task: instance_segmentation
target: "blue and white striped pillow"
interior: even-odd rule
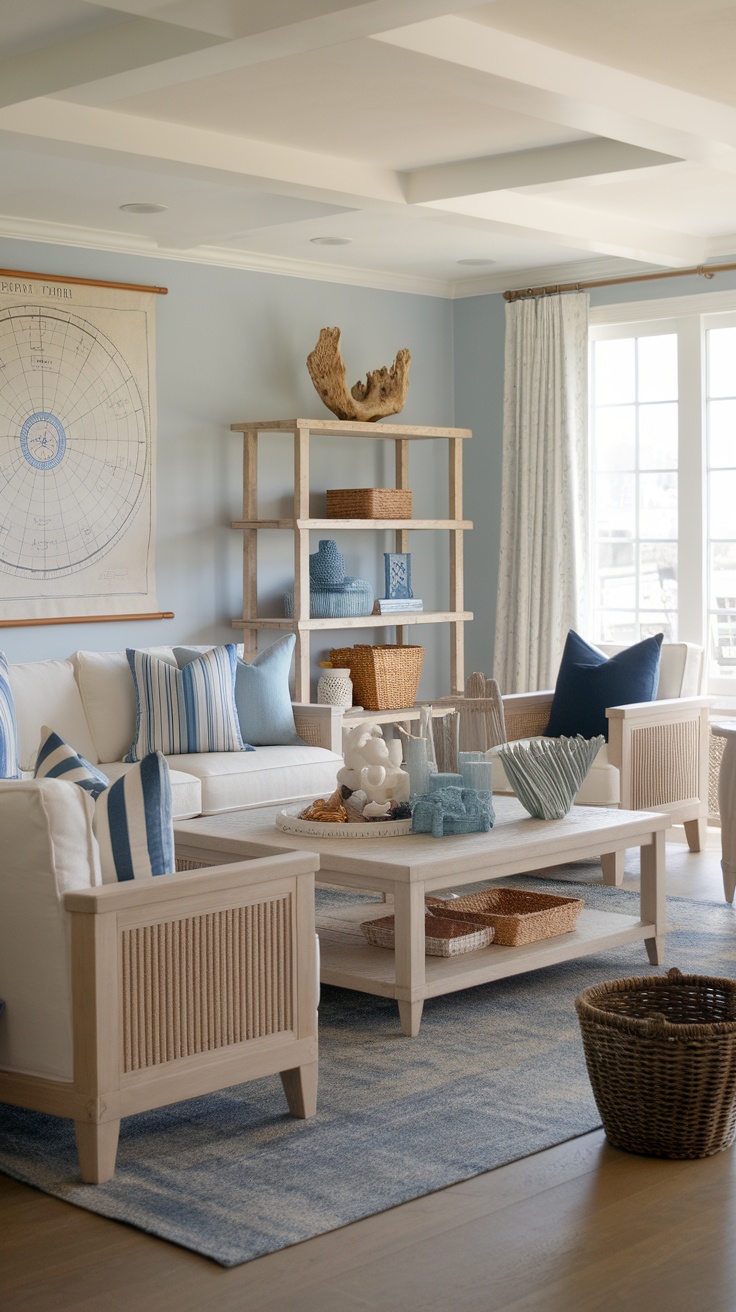
[[[18,733],[14,704],[9,679],[9,667],[4,653],[0,652],[0,779],[20,779]]]
[[[41,742],[34,770],[34,777],[57,778],[76,783],[96,799],[102,791],[108,787],[110,782],[108,777],[83,757],[54,731],[43,725]]]
[[[171,790],[168,764],[160,751],[148,755],[101,793],[95,804],[93,831],[98,841],[103,884],[175,873],[175,861]]]
[[[125,761],[138,761],[150,752],[159,751],[167,755],[247,750],[241,735],[234,696],[236,661],[236,649],[233,643],[208,651],[181,670],[165,661],[144,651],[127,649],[127,656],[135,686],[137,706],[136,735]]]

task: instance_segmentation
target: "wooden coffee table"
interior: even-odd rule
[[[352,889],[382,893],[393,897],[393,907],[360,905],[318,916],[322,982],[397,999],[403,1033],[414,1037],[419,1031],[424,999],[598,952],[614,945],[643,940],[651,964],[662,964],[665,932],[665,814],[575,806],[563,820],[532,820],[514,797],[495,797],[496,823],[490,833],[436,838],[422,834],[371,840],[337,839],[286,834],[274,828],[278,807],[233,812],[181,822],[175,826],[177,855],[185,859],[217,862],[284,851],[307,850],[320,853],[319,882]],[[640,916],[583,909],[574,932],[518,947],[494,946],[448,958],[424,957],[424,895],[475,882],[499,879],[635,848],[641,848]],[[359,929],[360,921],[395,912],[395,952],[367,944]],[[576,885],[573,894],[584,897],[585,890]]]

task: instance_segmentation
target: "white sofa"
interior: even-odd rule
[[[10,664],[10,681],[19,729],[21,768],[25,776],[32,774],[44,724],[50,727],[113,780],[130,768],[123,760],[135,736],[136,706],[134,683],[124,651],[106,653],[79,651],[69,658]],[[297,800],[333,791],[337,769],[342,765],[341,746],[342,712],[330,706],[294,704],[295,724],[303,745],[261,746],[250,752],[189,754],[168,757],[175,819]],[[153,647],[150,653],[176,665],[172,647]]]
[[[315,1113],[317,1086],[316,946],[314,927],[314,853],[293,853],[211,867],[203,871],[101,886],[99,856],[90,821],[90,797],[74,783],[40,778],[32,781],[0,781],[0,840],[3,908],[0,917],[0,994],[7,1004],[0,1020],[0,1101],[74,1120],[81,1174],[84,1181],[100,1182],[113,1176],[121,1117],[278,1072],[292,1116],[305,1117]]]

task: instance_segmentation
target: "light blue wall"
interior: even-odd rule
[[[503,412],[503,375],[505,303],[500,295],[464,299],[455,302],[454,345],[456,404],[455,417],[458,426],[472,428],[474,437],[467,443],[464,463],[465,513],[474,523],[474,529],[465,535],[466,604],[474,613],[474,622],[466,628],[466,670],[490,673],[492,668],[498,564]]]
[[[174,621],[45,626],[1,630],[0,645],[12,662],[68,654],[79,647],[110,651],[127,645],[238,640],[228,621],[241,612],[241,537],[227,525],[241,514],[241,441],[229,431],[230,422],[297,416],[329,417],[315,393],[304,362],[323,325],[339,325],[350,384],[371,369],[390,363],[399,347],[408,347],[412,355],[409,396],[401,418],[410,424],[453,425],[453,304],[446,300],[150,258],[6,240],[0,242],[0,265],[6,268],[168,286],[169,294],[157,300],[158,501],[157,572],[159,607],[176,612]],[[389,486],[393,483],[393,443],[330,440],[315,441],[312,487]],[[446,444],[421,442],[409,464],[417,516],[446,515]],[[415,534],[411,543],[415,588],[429,610],[447,608],[447,535]],[[263,614],[282,614],[282,592],[293,583],[292,534],[261,533],[260,574]],[[291,473],[291,439],[261,439],[262,514],[279,507],[287,515]],[[392,549],[391,535],[352,533],[341,536],[349,574],[367,577],[382,596],[383,550]],[[449,689],[448,631],[427,625],[417,631],[417,640],[428,648],[420,694],[429,698]],[[357,634],[332,632],[315,648],[318,659],[329,645],[350,645]],[[362,641],[391,641],[391,630],[361,630]]]

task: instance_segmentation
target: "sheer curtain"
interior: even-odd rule
[[[588,294],[577,293],[517,300],[506,305],[506,325],[501,532],[494,673],[504,693],[553,688],[567,629],[579,625],[584,606],[587,556],[587,452]]]

